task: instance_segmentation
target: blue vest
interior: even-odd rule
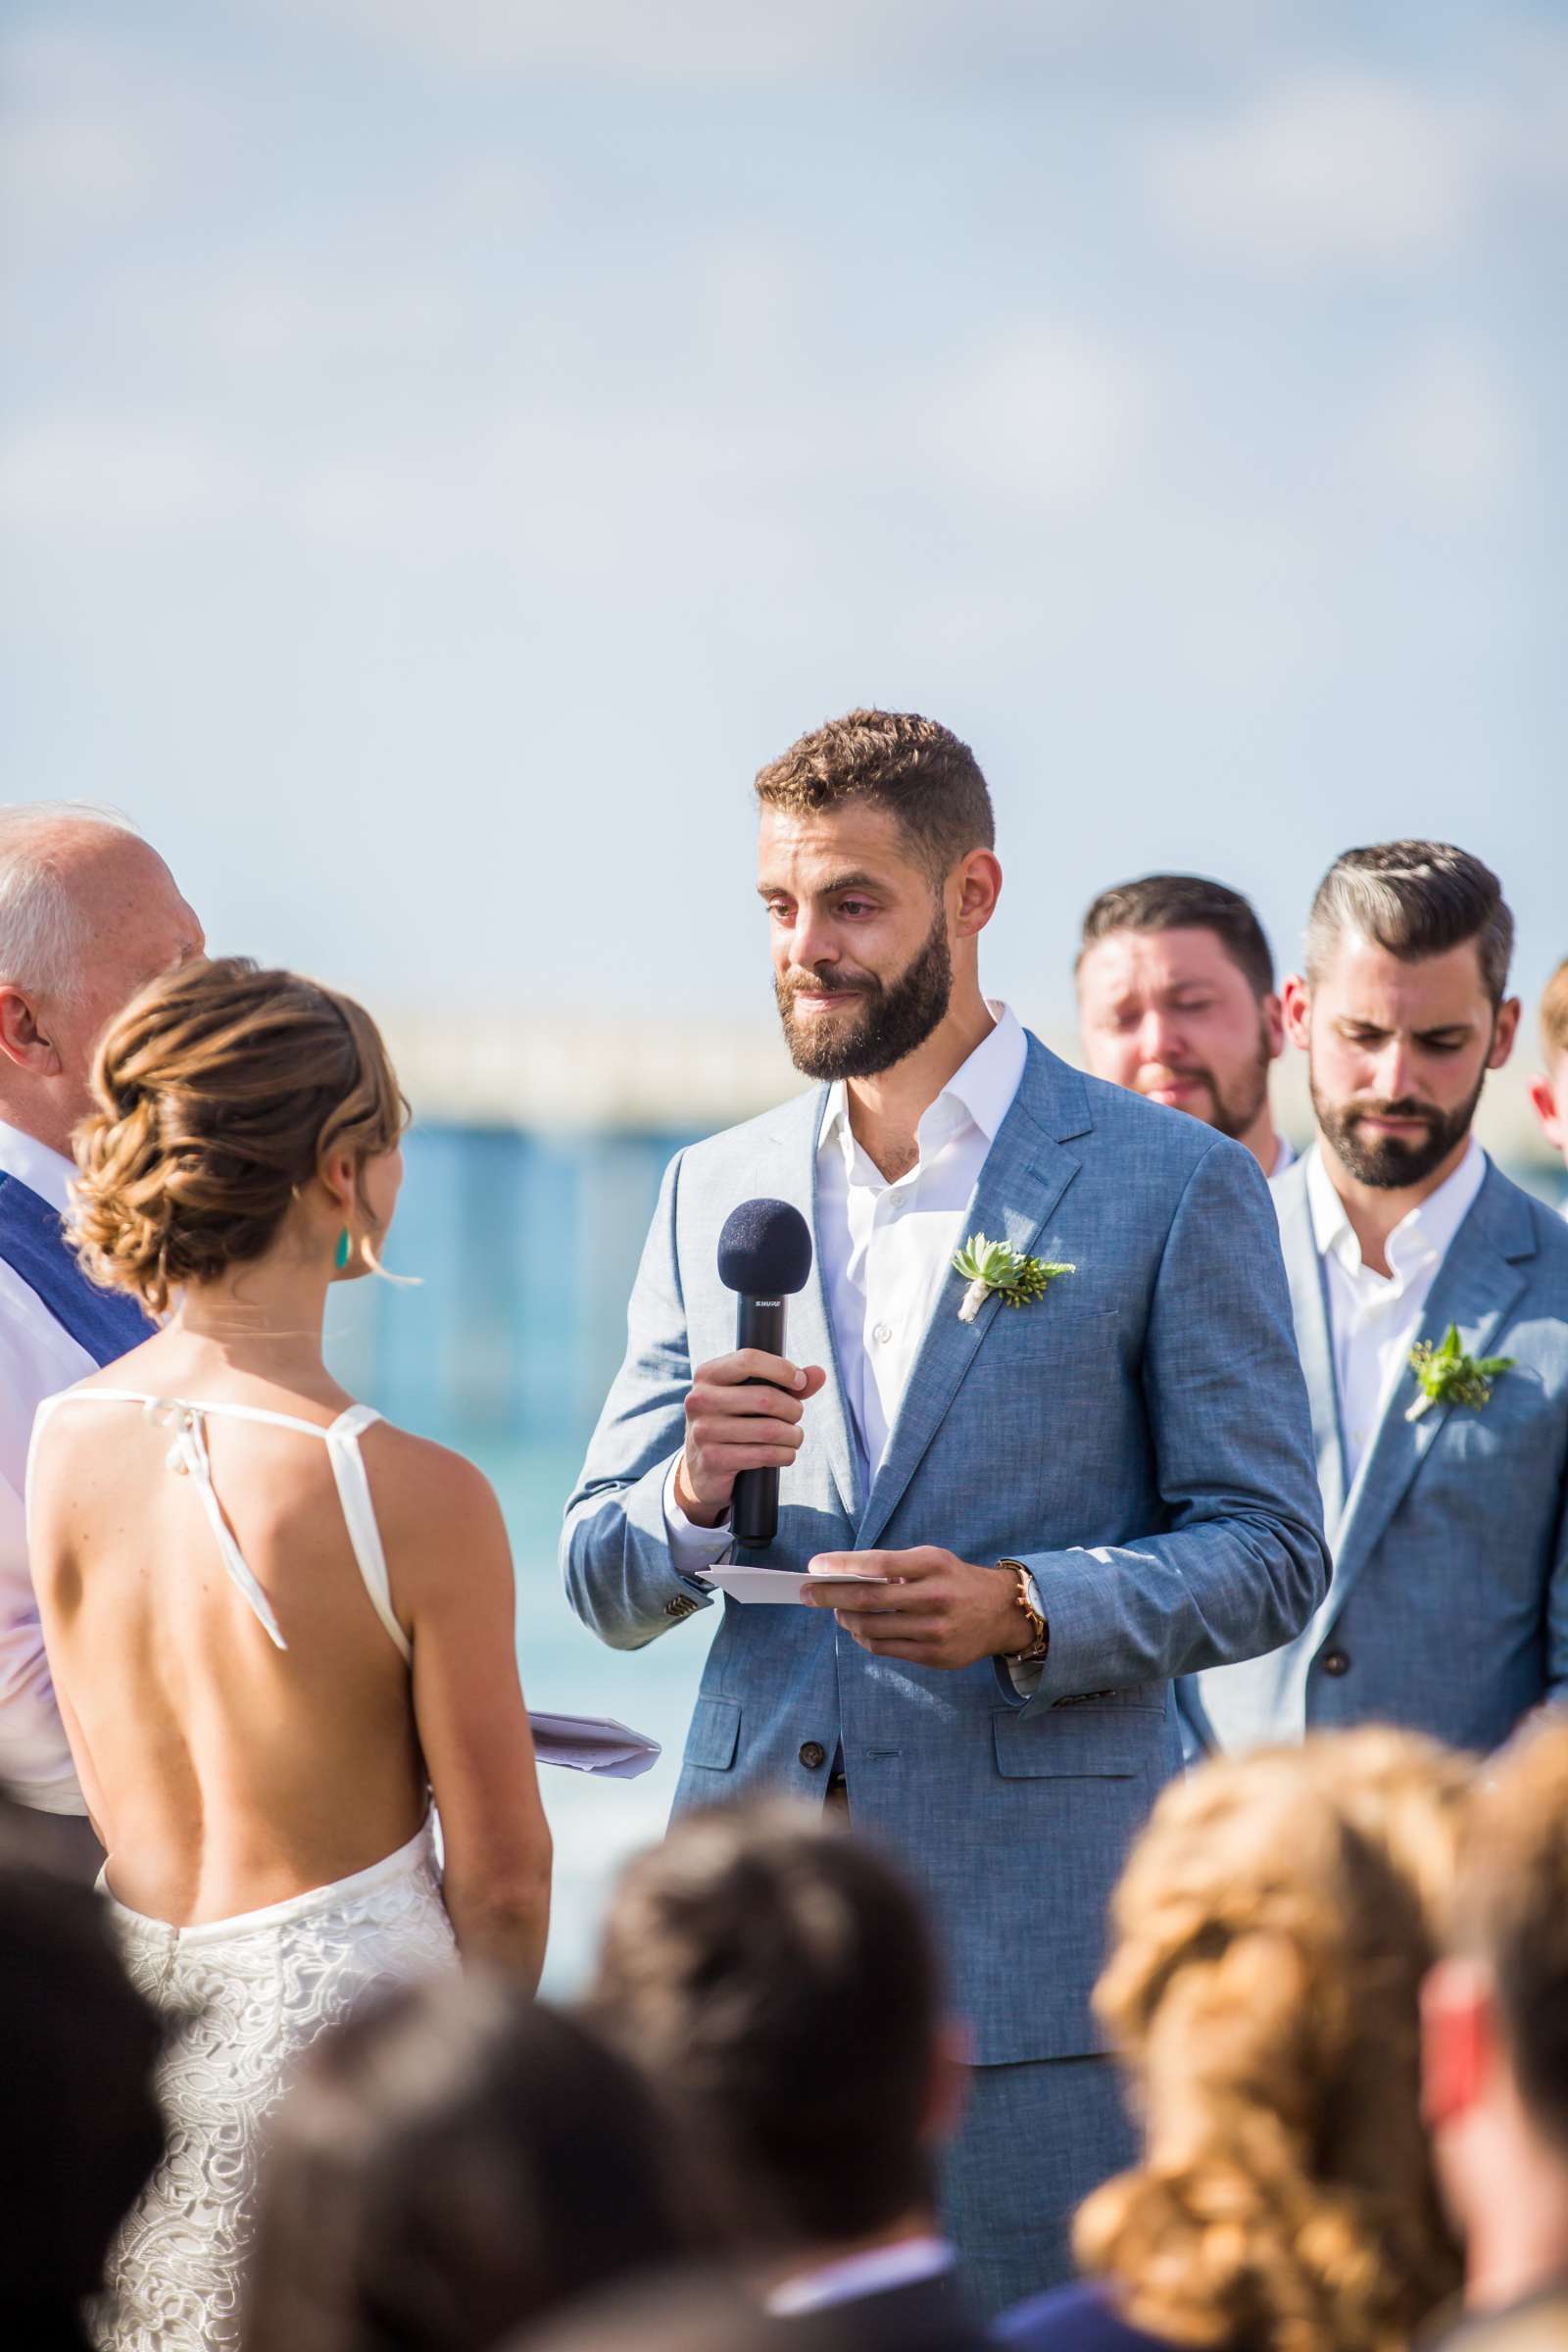
[[[101,1289],[89,1279],[66,1242],[61,1215],[21,1181],[0,1170],[0,1258],[10,1265],[74,1340],[102,1367],[151,1338],[156,1328],[130,1297]]]

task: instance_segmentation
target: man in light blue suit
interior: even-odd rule
[[[1205,1671],[1182,1690],[1183,1706],[1202,1742],[1234,1749],[1364,1720],[1389,1720],[1481,1751],[1500,1744],[1530,1708],[1568,1690],[1568,1228],[1491,1164],[1470,1132],[1485,1074],[1507,1058],[1520,1007],[1505,995],[1513,925],[1495,877],[1477,859],[1443,843],[1402,842],[1347,853],[1319,888],[1308,932],[1307,975],[1286,982],[1290,1034],[1308,1052],[1320,1145],[1274,1185],[1335,1565],[1332,1589],[1306,1631],[1274,1654]],[[1467,1365],[1421,1364],[1454,1331]]]
[[[946,2209],[976,2294],[993,2310],[1064,2274],[1070,2211],[1131,2149],[1090,2008],[1109,1895],[1130,1840],[1181,1755],[1172,1678],[1291,1640],[1321,1600],[1327,1573],[1304,1399],[1271,1204],[1254,1158],[1195,1121],[1075,1073],[980,993],[977,948],[1001,890],[989,794],[971,753],[945,729],[915,716],[861,710],[806,738],[760,776],[761,890],[785,1032],[798,1067],[824,1083],[779,1109],[683,1152],[668,1169],[629,1307],[629,1347],[566,1514],[563,1562],[573,1608],[612,1646],[638,1649],[713,1599],[701,1575],[729,1550],[729,1495],[739,1470],[787,1463],[773,1565],[801,1576],[814,1560],[896,1579],[878,1587],[819,1584],[807,1607],[725,1606],[697,1702],[676,1804],[686,1808],[762,1787],[837,1803],[899,1858],[930,1903],[973,2041],[970,2111],[947,2181]],[[731,1209],[758,1195],[797,1204],[816,1238],[811,1283],[791,1304],[791,1362],[734,1352],[735,1298],[717,1280],[715,1244]],[[969,1297],[954,1253],[977,1232],[1059,1270],[1029,1304]]]

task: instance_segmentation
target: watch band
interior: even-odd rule
[[[1015,1585],[1015,1597],[1029,1624],[1031,1639],[1028,1644],[1016,1652],[1004,1653],[1008,1663],[1040,1663],[1048,1655],[1050,1639],[1048,1622],[1035,1605],[1032,1582],[1027,1566],[1015,1559],[1004,1558],[995,1563],[998,1569],[1012,1573]]]

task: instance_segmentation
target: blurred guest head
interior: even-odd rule
[[[917,1052],[956,1009],[972,1019],[979,1009],[977,941],[995,908],[1001,885],[990,793],[972,752],[948,729],[917,714],[859,710],[814,730],[759,772],[755,787],[760,812],[759,890],[770,921],[776,998],[790,1054],[803,1073],[823,1080],[872,1078]]]
[[[1445,2190],[1467,2244],[1467,2303],[1482,2311],[1509,2307],[1555,2283],[1564,2296],[1558,2324],[1568,2323],[1568,1721],[1551,1709],[1522,1733],[1479,1787],[1465,1830],[1446,1955],[1433,1971],[1423,1999],[1426,2105]]]
[[[78,1129],[74,1240],[95,1279],[137,1296],[158,1314],[175,1290],[225,1285],[267,1260],[330,1281],[379,1270],[378,1249],[393,1216],[402,1175],[400,1138],[409,1113],[375,1022],[355,1001],[301,976],[231,957],[184,964],[153,981],[116,1017],[99,1047],[92,1073],[93,1110]]]
[[[678,2104],[736,2188],[739,2230],[789,2259],[889,2241],[933,2227],[933,2155],[956,2120],[962,2072],[959,2046],[946,2026],[932,1942],[915,1897],[889,1864],[858,1839],[804,1809],[773,1801],[688,1814],[623,1874],[611,1906],[592,1996],[595,2010]]]
[[[204,952],[203,925],[181,896],[163,858],[122,818],[78,804],[47,803],[0,808],[0,1120],[68,1154],[73,1127],[89,1106],[89,1075],[94,1048],[109,1020],[151,977]]]
[[[264,2177],[247,2352],[482,2352],[508,2331],[618,2280],[653,2273],[690,2254],[689,2175],[666,2120],[641,2077],[578,2023],[532,2002],[516,1984],[471,1971],[400,1992],[316,2044],[279,2115]]]
[[[1282,1014],[1268,943],[1250,902],[1220,883],[1186,874],[1155,874],[1103,891],[1084,916],[1076,973],[1081,1034],[1086,1066],[1099,1077],[1189,1113],[1250,1148],[1268,1175],[1274,1172],[1281,1151],[1269,1104],[1269,1069],[1283,1046]]]
[[[102,2288],[105,2260],[115,2230],[163,2153],[164,2131],[153,2079],[162,2037],[157,2016],[123,1973],[104,1907],[96,1894],[14,1854],[0,1820],[0,2072],[9,2123],[0,2135],[0,2329],[6,2342],[35,2352],[86,2352],[83,2302]]]
[[[1105,2275],[1130,2323],[1161,2340],[1221,2346],[1290,2345],[1294,2352],[1392,2352],[1452,2286],[1458,2265],[1440,2208],[1419,2115],[1418,1995],[1438,1933],[1431,1906],[1448,1893],[1465,1768],[1429,1743],[1383,1733],[1309,1740],[1306,1749],[1213,1761],[1164,1791],[1114,1897],[1112,1950],[1096,2004],[1133,2080],[1144,2121],[1145,2152],[1141,2163],[1095,2193],[1079,2211],[1075,2243],[1084,2268]]]
[[[1568,1163],[1568,957],[1553,972],[1543,997],[1540,1016],[1543,1071],[1530,1081],[1530,1096],[1548,1143]]]
[[[1477,858],[1447,844],[1404,841],[1346,852],[1328,871],[1314,898],[1307,933],[1305,975],[1288,978],[1285,989],[1286,1022],[1293,1040],[1308,1054],[1313,1103],[1325,1149],[1351,1182],[1377,1191],[1430,1191],[1452,1169],[1464,1152],[1487,1072],[1507,1060],[1518,1019],[1519,1002],[1505,997],[1514,924],[1494,874]]]

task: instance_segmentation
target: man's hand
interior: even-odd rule
[[[686,1439],[675,1476],[675,1497],[688,1519],[698,1525],[716,1527],[730,1508],[735,1476],[748,1469],[789,1467],[804,1440],[803,1405],[821,1389],[827,1376],[823,1367],[798,1367],[784,1359],[757,1349],[743,1349],[699,1366],[685,1401]]]
[[[1018,1652],[1029,1644],[1033,1628],[1019,1604],[1012,1573],[964,1561],[946,1549],[923,1545],[909,1550],[818,1555],[810,1564],[813,1574],[803,1594],[810,1606],[833,1609],[838,1623],[869,1653],[939,1668],[959,1669],[989,1657]],[[873,1586],[830,1582],[835,1568],[898,1579],[893,1585]]]

